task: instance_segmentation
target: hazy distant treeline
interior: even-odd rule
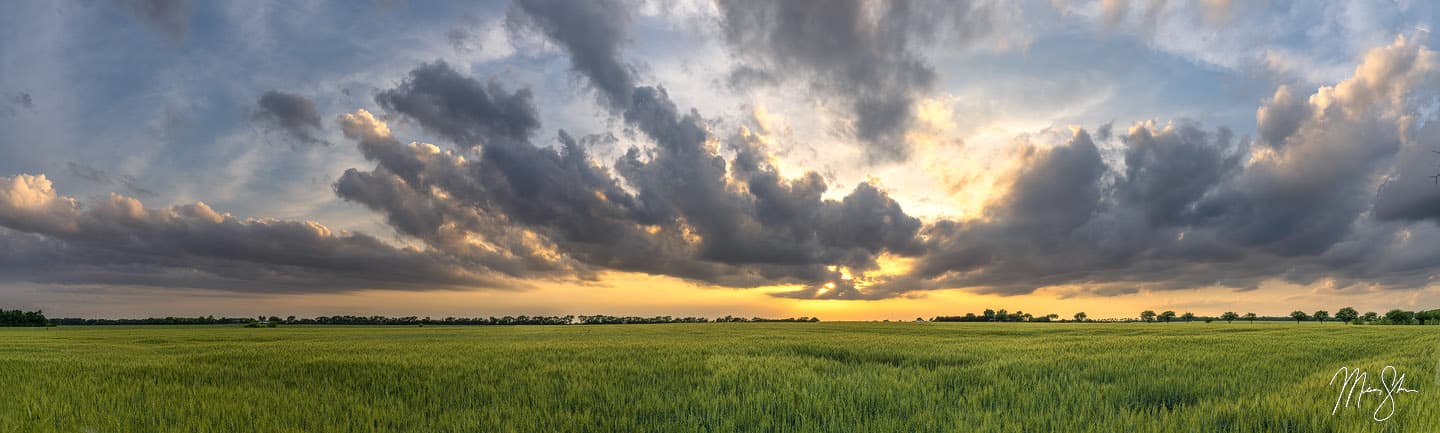
[[[68,318],[55,319],[50,322],[57,325],[203,325],[226,324],[303,325],[552,325],[633,324],[690,323],[758,322],[818,322],[819,318],[805,317],[772,319],[757,317],[750,318],[727,316],[711,319],[702,317],[581,315],[549,316],[457,317],[436,318],[408,316],[397,317],[337,315],[305,318],[269,316],[245,317],[174,317],[131,319],[102,319]],[[33,326],[44,326],[43,314],[40,318],[42,324]]]
[[[160,317],[152,318],[130,319],[59,318],[51,320],[55,325],[77,325],[202,325],[225,324],[244,324],[252,322],[257,319],[248,317],[225,317],[217,318],[213,316],[205,317]]]
[[[284,324],[317,324],[336,325],[359,324],[394,325],[561,325],[578,324],[582,325],[603,324],[644,324],[734,322],[819,322],[818,318],[805,317],[774,319],[757,317],[749,318],[726,316],[717,318],[660,316],[646,317],[638,316],[582,315],[548,316],[523,316],[483,317],[447,317],[442,319],[420,318],[415,316],[397,317],[372,316],[368,317],[350,316],[339,316],[319,317],[312,319],[290,319],[280,322]]]
[[[1099,320],[1090,318],[1085,312],[1077,312],[1071,318],[1063,319],[1057,314],[1034,315],[1021,311],[1009,312],[1004,309],[995,310],[987,309],[980,314],[968,313],[962,316],[936,316],[929,320],[935,322],[1071,322],[1167,322],[1178,321],[1187,322],[1197,321],[1212,322],[1217,320],[1232,323],[1237,320],[1252,322],[1259,321],[1294,321],[1298,323],[1311,320],[1322,322],[1332,320],[1349,324],[1404,325],[1414,324],[1423,325],[1440,322],[1440,309],[1411,311],[1399,309],[1394,309],[1382,314],[1373,311],[1362,313],[1349,306],[1338,309],[1333,315],[1328,310],[1320,310],[1310,313],[1300,310],[1293,311],[1287,316],[1260,316],[1252,312],[1241,314],[1230,310],[1217,316],[1198,315],[1191,312],[1178,313],[1171,310],[1160,312],[1145,309],[1137,317]],[[923,321],[922,317],[915,321]]]

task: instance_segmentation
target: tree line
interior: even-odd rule
[[[1326,310],[1320,310],[1310,313],[1300,310],[1293,311],[1286,317],[1261,317],[1252,312],[1241,314],[1231,311],[1224,312],[1217,318],[1232,324],[1235,320],[1256,321],[1294,321],[1298,323],[1311,320],[1322,322],[1329,320],[1352,324],[1407,325],[1412,324],[1425,325],[1427,321],[1440,321],[1440,309],[1413,311],[1394,309],[1382,315],[1373,311],[1362,313],[1351,307],[1343,307],[1336,311],[1333,316]],[[1165,311],[1157,314],[1153,309],[1140,312],[1140,320],[1146,322],[1172,322],[1176,316],[1174,311]],[[1187,322],[1197,317],[1186,311],[1181,317]],[[1216,318],[1204,317],[1207,322]]]
[[[1393,309],[1382,315],[1375,312],[1368,312],[1361,314],[1356,310],[1350,307],[1345,307],[1336,311],[1332,319],[1349,324],[1358,323],[1400,325],[1407,325],[1412,324],[1425,325],[1427,321],[1440,321],[1440,309],[1412,311]],[[1314,320],[1322,322],[1332,318],[1327,311],[1321,310],[1308,314],[1300,310],[1295,310],[1288,317],[1298,323],[1307,320]]]
[[[968,313],[963,316],[937,316],[932,318],[931,321],[936,322],[1045,322],[1058,321],[1060,317],[1058,314],[1049,314],[1037,316],[1018,310],[1012,313],[1004,309],[995,310],[991,309],[986,309],[980,314],[972,313]],[[1084,317],[1084,312],[1078,314],[1078,317]]]
[[[225,324],[245,324],[256,320],[255,318],[237,317],[225,317],[217,318],[213,316],[205,317],[163,317],[136,319],[108,319],[78,318],[61,318],[53,319],[52,322],[57,325],[79,326],[102,325],[202,325]]]
[[[1101,320],[1109,322],[1157,322],[1166,323],[1176,321],[1188,322],[1197,321],[1211,322],[1219,320],[1229,323],[1239,320],[1251,322],[1260,321],[1292,321],[1300,322],[1312,320],[1322,322],[1333,320],[1350,324],[1379,324],[1394,325],[1413,324],[1424,325],[1428,322],[1440,322],[1440,309],[1413,311],[1394,309],[1382,315],[1375,312],[1360,313],[1352,307],[1345,307],[1336,311],[1333,316],[1326,309],[1308,313],[1297,310],[1286,316],[1260,316],[1252,312],[1242,314],[1231,311],[1225,312],[1217,316],[1203,316],[1188,312],[1178,313],[1172,310],[1157,312],[1153,310],[1144,310],[1137,317]],[[1005,309],[987,309],[980,313],[967,313],[962,316],[936,316],[929,320],[935,322],[1094,322],[1085,312],[1078,312],[1063,321],[1058,314],[1034,315],[1020,311],[1010,312]],[[925,321],[922,317],[916,321]]]
[[[51,322],[44,316],[43,312],[39,310],[35,311],[9,310],[0,309],[0,327],[37,327],[50,326]]]
[[[108,319],[60,318],[47,322],[59,325],[199,325],[238,324],[254,327],[275,327],[281,325],[408,325],[412,326],[437,325],[573,325],[633,324],[771,322],[819,322],[820,318],[808,317],[774,318],[725,316],[716,318],[661,316],[645,317],[639,316],[581,315],[549,316],[457,317],[436,318],[413,316],[392,317],[376,315],[372,316],[339,315],[307,318],[268,316],[261,315],[254,317],[165,317],[134,319]],[[0,310],[6,312],[2,324],[9,323],[10,310]],[[16,314],[23,313],[15,309]]]

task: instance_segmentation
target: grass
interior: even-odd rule
[[[0,432],[786,432],[1046,431],[1051,432],[1389,432],[1440,431],[1440,327],[1252,324],[948,324],[873,323],[755,324],[600,325],[596,326],[424,327],[294,327],[247,329],[236,326],[161,327],[73,327],[0,330]],[[1369,419],[1377,398],[1367,396],[1365,409],[1330,414],[1337,392],[1326,383],[1341,365],[1366,368],[1374,379],[1384,365],[1395,365],[1417,393],[1398,395],[1396,415],[1382,423]]]

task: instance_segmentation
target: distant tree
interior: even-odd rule
[[[1168,310],[1161,313],[1158,317],[1161,321],[1168,323],[1176,317],[1176,312]]]
[[[996,312],[991,309],[987,309],[983,311],[983,316],[986,321],[995,321]]]
[[[1421,325],[1425,325],[1426,320],[1436,319],[1437,317],[1436,313],[1440,311],[1432,310],[1428,311],[1419,311],[1415,312],[1414,317],[1419,323]]]
[[[1086,313],[1082,311],[1083,312],[1077,312],[1074,316],[1074,320],[1078,322],[1082,322],[1086,321],[1087,317]]]
[[[1221,319],[1226,321],[1227,323],[1231,323],[1235,320],[1239,318],[1238,314],[1232,311],[1228,311],[1223,313],[1220,317]]]
[[[1375,312],[1371,311],[1366,313],[1361,317],[1363,321],[1371,323],[1375,322],[1379,319],[1379,315]]]
[[[1309,318],[1309,315],[1302,311],[1298,310],[1291,312],[1290,317],[1299,323]]]
[[[1001,321],[1006,321],[1011,320],[1007,310],[1001,309],[996,312],[996,320]]]
[[[1257,319],[1257,317],[1256,313],[1251,312],[1247,312],[1242,318],[1252,323]]]
[[[1328,311],[1324,310],[1319,310],[1314,312],[1312,316],[1317,320],[1323,324],[1329,317]]]
[[[291,315],[286,318],[286,319],[285,323],[289,324],[293,324],[296,320],[296,316]]]
[[[1156,313],[1152,310],[1145,310],[1140,314],[1140,318],[1145,322],[1150,322],[1156,319]]]
[[[1188,323],[1195,319],[1197,317],[1191,312],[1186,312],[1182,314],[1181,318],[1184,322]]]
[[[1397,309],[1395,309],[1386,313],[1385,318],[1392,324],[1409,324],[1414,318],[1414,312]]]
[[[52,323],[44,316],[43,312],[39,310],[35,311],[7,310],[0,309],[0,327],[33,327],[50,326]]]
[[[1336,319],[1348,324],[1357,319],[1359,313],[1354,309],[1350,307],[1344,307],[1336,312],[1335,317]]]

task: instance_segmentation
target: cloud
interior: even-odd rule
[[[191,12],[191,5],[189,0],[119,0],[136,18],[166,34],[176,41],[182,41],[188,32]]]
[[[1198,207],[1211,215],[1209,223],[1222,227],[1225,236],[1239,242],[1287,255],[1316,254],[1343,240],[1375,197],[1375,193],[1395,155],[1409,139],[1406,132],[1419,108],[1416,96],[1440,94],[1435,82],[1437,65],[1433,53],[1403,36],[1392,44],[1372,50],[1351,77],[1333,86],[1321,87],[1307,99],[1309,116],[1300,121],[1279,150],[1260,149],[1244,172]]]
[[[125,193],[83,201],[61,195],[41,176],[6,177],[0,191],[0,279],[76,285],[139,285],[303,292],[363,289],[506,288],[522,280],[589,281],[622,271],[677,277],[709,287],[789,287],[778,297],[875,299],[948,289],[1007,295],[1035,292],[1098,296],[1213,286],[1250,290],[1271,279],[1336,287],[1388,289],[1429,285],[1440,256],[1426,247],[1440,240],[1440,190],[1429,177],[1437,172],[1434,57],[1420,42],[1404,38],[1374,51],[1348,76],[1329,87],[1290,81],[1240,113],[1255,113],[1256,128],[1236,131],[1183,119],[1053,129],[1015,138],[1004,161],[990,161],[974,146],[925,156],[938,168],[959,160],[993,171],[964,220],[917,219],[907,196],[936,216],[955,208],[942,194],[893,189],[854,170],[818,173],[795,168],[815,161],[780,161],[769,147],[777,140],[814,150],[805,156],[823,162],[842,156],[798,106],[782,106],[785,128],[773,136],[761,119],[728,119],[714,112],[748,102],[675,93],[706,86],[665,87],[649,78],[641,53],[671,55],[678,45],[658,40],[654,11],[627,1],[520,0],[504,13],[513,37],[540,37],[568,61],[568,73],[598,96],[605,120],[566,123],[590,105],[537,107],[565,96],[509,83],[555,83],[554,66],[515,59],[476,63],[421,62],[473,45],[475,34],[421,31],[438,42],[416,54],[410,37],[376,37],[360,41],[379,55],[410,47],[372,71],[345,71],[333,85],[356,90],[384,80],[370,107],[334,117],[348,146],[309,153],[286,170],[356,206],[312,201],[283,209],[284,213],[322,212],[354,225],[382,220],[387,241],[303,221],[237,218],[201,204],[148,208],[129,196],[151,195],[122,172],[155,179],[189,175],[221,158],[229,172],[253,172],[253,147],[237,141],[231,150],[143,143],[120,166],[74,161],[63,168],[69,176]],[[721,0],[713,11],[722,56],[704,50],[659,64],[660,76],[720,71],[742,94],[745,86],[797,86],[826,112],[839,112],[872,161],[905,160],[907,133],[916,134],[916,101],[954,102],[967,96],[937,96],[942,70],[971,61],[1024,75],[1034,56],[944,56],[945,69],[930,54],[1027,33],[1010,20],[1013,7],[985,2],[760,2]],[[301,143],[321,142],[330,121],[308,97],[275,90],[255,100],[254,120]],[[1154,46],[1182,54],[1211,52],[1169,35],[1195,26],[1172,26],[1195,5],[1110,1],[1117,30],[1153,25]],[[1209,0],[1214,19],[1253,25],[1254,6]],[[190,125],[171,141],[190,142],[218,133],[201,102]],[[40,100],[41,108],[88,116],[94,107],[81,96]],[[288,195],[314,200],[292,176],[281,173],[263,187],[290,185]],[[995,128],[972,125],[983,143],[1012,129],[1032,129],[1029,121]],[[1131,43],[1081,39],[1066,48],[1123,50]],[[914,187],[903,167],[880,168],[873,176]],[[1115,116],[1072,107],[1053,116],[1107,121]],[[132,118],[100,113],[102,132],[135,124]],[[1201,61],[1238,69],[1245,63],[1222,51]],[[1099,2],[1075,10],[1076,16],[1104,13]],[[1224,80],[1225,69],[1182,76]],[[7,92],[0,110],[26,106]],[[168,76],[190,76],[182,57]],[[1139,90],[1158,99],[1189,92]],[[1044,56],[1046,65],[1069,66],[1065,57]],[[605,124],[591,136],[573,124]],[[1194,72],[1169,59],[1159,69]],[[1221,32],[1214,43],[1227,47],[1235,34]],[[1225,119],[1205,107],[1179,108]],[[182,92],[165,98],[206,97],[207,93]],[[1057,85],[1084,89],[1090,78]],[[280,26],[311,27],[307,18]],[[1354,56],[1326,52],[1326,61]],[[237,199],[231,191],[207,199]],[[677,102],[700,100],[702,110]],[[1116,74],[1102,68],[1081,75]]]
[[[596,7],[565,8],[551,3],[522,1],[515,21],[531,23],[570,54],[573,69],[590,81],[630,125],[655,142],[656,148],[646,153],[633,147],[615,163],[615,172],[636,194],[623,202],[632,203],[634,219],[695,249],[689,260],[749,268],[742,274],[758,274],[763,279],[733,283],[739,285],[798,283],[817,285],[836,276],[832,267],[842,266],[860,273],[874,268],[879,253],[918,254],[920,221],[905,214],[894,200],[871,184],[861,184],[839,202],[820,198],[826,187],[819,175],[811,172],[797,179],[783,180],[767,162],[770,156],[746,130],[728,139],[737,156],[728,166],[713,145],[707,122],[695,109],[685,114],[676,107],[663,87],[631,86],[635,81],[620,54],[626,18],[613,3]],[[587,23],[568,27],[562,23]]]
[[[464,147],[471,147],[493,140],[526,140],[540,125],[533,105],[531,93],[527,88],[508,93],[495,82],[484,85],[460,75],[442,60],[415,68],[398,87],[380,92],[375,97],[376,102],[386,109],[403,115],[414,120],[427,130],[450,140]]]
[[[1164,227],[1181,226],[1195,222],[1194,205],[1208,192],[1241,169],[1245,158],[1249,156],[1248,147],[1245,143],[1237,143],[1230,129],[1221,127],[1212,133],[1190,123],[1182,123],[1157,130],[1153,124],[1137,125],[1120,138],[1125,145],[1124,159],[1125,175],[1116,185],[1114,193],[1121,203],[1144,214],[1150,225]]]
[[[1085,129],[1076,128],[1062,145],[1018,141],[1017,163],[982,219],[920,223],[875,185],[864,182],[840,200],[824,200],[827,185],[817,173],[784,179],[769,163],[768,150],[746,130],[718,137],[697,110],[680,111],[663,87],[639,85],[621,54],[627,17],[620,6],[565,8],[546,1],[520,2],[511,12],[512,23],[538,31],[570,55],[573,70],[588,81],[615,114],[656,145],[651,149],[632,148],[607,171],[562,131],[557,151],[529,143],[527,134],[479,132],[441,134],[464,150],[482,141],[477,160],[388,138],[382,146],[351,133],[377,167],[373,174],[392,173],[415,194],[444,203],[442,209],[470,209],[511,223],[548,241],[576,274],[602,269],[646,272],[735,287],[797,283],[804,288],[781,296],[874,299],[923,290],[962,288],[984,293],[1019,294],[1059,285],[1110,285],[1127,289],[1093,292],[1100,294],[1215,286],[1250,289],[1273,277],[1293,282],[1340,281],[1374,273],[1372,264],[1356,263],[1356,251],[1373,251],[1381,245],[1364,245],[1395,231],[1366,228],[1361,240],[1354,227],[1366,220],[1367,188],[1378,184],[1385,163],[1407,139],[1402,135],[1431,68],[1428,51],[1403,38],[1370,54],[1352,78],[1301,99],[1284,86],[1258,110],[1259,146],[1223,127],[1207,131],[1195,122],[1137,123],[1119,138],[1119,160],[1109,156]],[[531,112],[523,104],[505,112],[391,110],[423,125],[494,125],[511,112]],[[800,30],[773,28],[774,9],[795,6],[731,4],[729,14],[745,17],[757,31],[732,37],[749,38]],[[791,40],[796,46],[731,41],[732,47],[772,50],[819,64],[850,58]],[[371,198],[369,205],[423,234],[435,227],[464,227],[449,212],[434,220],[407,217],[402,206]],[[871,276],[883,255],[915,258],[912,268],[900,274]],[[909,40],[896,35],[886,55],[908,55]],[[478,80],[452,77],[456,87],[480,89]],[[346,128],[357,132],[389,130],[374,123]],[[467,98],[512,94],[494,87]],[[881,72],[866,72],[840,78],[858,80]],[[905,83],[898,94],[926,88]],[[852,41],[864,59],[865,41]],[[1102,126],[1099,136],[1111,139],[1111,128]],[[1396,279],[1385,284],[1412,284],[1414,279]],[[802,73],[815,65],[789,65]],[[929,70],[923,63],[911,63],[914,71]]]
[[[156,196],[155,192],[143,186],[132,176],[127,175],[111,176],[104,171],[91,166],[73,161],[67,161],[66,166],[68,174],[98,185],[107,186],[121,186],[131,193],[140,196]]]
[[[33,97],[27,92],[19,92],[11,97],[11,102],[25,109],[34,109]]]
[[[1021,142],[1016,145],[1026,146],[1019,157],[1027,160],[1009,181],[1008,194],[1000,201],[987,208],[987,218],[968,222],[940,221],[925,228],[927,251],[911,274],[915,277],[940,281],[938,287],[978,287],[988,292],[1008,292],[1027,293],[1038,287],[1053,284],[1076,273],[1091,271],[1102,259],[1095,236],[1105,234],[1099,219],[1103,204],[1101,179],[1107,168],[1088,132],[1076,130],[1066,144],[1044,148]],[[908,287],[892,284],[872,289],[908,290]],[[1112,250],[1124,249],[1124,245],[1113,245]],[[1112,256],[1124,251],[1111,251]]]
[[[1298,130],[1302,123],[1310,117],[1310,104],[1294,95],[1288,86],[1281,86],[1276,91],[1257,111],[1257,126],[1258,132],[1264,143],[1274,148],[1279,148],[1283,146],[1285,141]]]
[[[445,33],[446,38],[450,43],[453,48],[457,51],[464,52],[477,51],[483,48],[478,38],[467,29],[463,28],[455,28]]]
[[[423,290],[515,287],[509,283],[454,257],[411,248],[396,248],[363,234],[334,232],[316,222],[267,219],[244,219],[217,212],[204,203],[149,209],[136,199],[116,194],[90,206],[58,194],[44,175],[0,177],[0,254],[0,280],[80,285],[110,285],[196,288],[256,292],[328,292],[370,289]]]
[[[1080,129],[1063,145],[1020,152],[1025,161],[1009,182],[1008,194],[988,210],[988,218],[967,222],[940,221],[923,229],[928,250],[909,276],[870,289],[900,292],[938,288],[966,288],[983,293],[1024,294],[1045,286],[1126,284],[1146,291],[1214,286],[1249,289],[1270,278],[1304,285],[1325,282],[1340,287],[1362,284],[1382,290],[1428,285],[1436,276],[1426,268],[1440,262],[1440,253],[1417,248],[1417,243],[1440,235],[1436,226],[1400,223],[1440,216],[1432,204],[1439,196],[1430,180],[1435,160],[1422,158],[1440,135],[1433,122],[1418,123],[1426,104],[1438,95],[1435,54],[1411,40],[1401,37],[1392,44],[1372,50],[1350,78],[1300,99],[1283,86],[1257,113],[1263,146],[1252,146],[1223,127],[1210,132],[1186,121],[1161,127],[1149,122],[1136,124],[1122,137],[1123,160],[1106,164],[1087,133]],[[1377,196],[1375,187],[1388,179]]]
[[[278,128],[300,143],[305,144],[324,144],[329,145],[327,141],[317,137],[322,129],[321,118],[314,101],[303,96],[272,90],[263,94],[257,102],[258,108],[252,116],[253,120],[270,128]]]
[[[1437,19],[1440,10],[1425,2],[1387,2],[1383,3],[1328,1],[1317,2],[1204,0],[1195,1],[1145,0],[1053,0],[1052,4],[1058,12],[1079,20],[1067,22],[1088,24],[1108,37],[1132,38],[1162,52],[1250,77],[1287,83],[1329,83],[1344,80],[1354,60],[1374,47],[1388,43],[1396,34],[1430,27]],[[1065,32],[1075,31],[1074,27],[1062,26]]]
[[[1432,120],[1414,132],[1414,136],[1406,140],[1396,159],[1397,163],[1392,175],[1381,185],[1376,195],[1373,211],[1376,218],[1385,221],[1440,221],[1440,187],[1435,176],[1440,173],[1440,156],[1436,144],[1440,142],[1440,126]]]
[[[839,201],[821,198],[827,186],[813,171],[798,179],[783,179],[769,162],[770,156],[754,136],[743,130],[723,140],[736,157],[727,163],[701,115],[679,111],[663,88],[639,86],[622,93],[631,99],[613,104],[625,121],[657,144],[649,151],[633,147],[606,169],[564,130],[557,133],[558,148],[536,145],[527,139],[537,124],[529,98],[511,97],[515,104],[490,104],[496,95],[529,95],[524,89],[511,92],[444,69],[435,75],[435,65],[421,65],[400,87],[380,92],[383,98],[411,99],[416,94],[430,95],[420,110],[391,103],[392,112],[452,141],[461,151],[445,151],[434,145],[402,142],[391,136],[389,125],[362,110],[339,117],[342,129],[377,166],[371,171],[350,170],[335,184],[338,195],[385,214],[391,225],[437,249],[469,257],[451,238],[471,239],[524,264],[504,267],[514,274],[571,275],[582,278],[605,269],[667,275],[713,284],[742,287],[782,284],[820,285],[833,278],[839,265],[858,273],[875,268],[879,254],[918,254],[922,248],[916,234],[921,225],[882,190],[864,183]],[[444,89],[468,89],[460,91],[425,90],[430,76],[443,75]],[[598,61],[594,62],[619,65],[621,60]],[[593,69],[576,66],[583,76]]]
[[[516,0],[507,21],[513,31],[537,30],[551,40],[565,47],[574,70],[587,77],[589,82],[605,100],[617,107],[623,108],[630,104],[630,93],[635,85],[632,68],[621,61],[620,50],[625,41],[630,20],[630,6],[621,0],[601,0],[577,2],[562,0]]]
[[[6,94],[7,100],[5,104],[0,106],[0,112],[8,116],[17,114],[21,110],[34,110],[34,104],[32,96],[26,92],[18,92],[13,94]]]
[[[472,28],[480,25],[479,19],[475,16],[470,14],[465,14],[461,19],[459,25],[444,33],[446,39],[455,51],[465,53],[479,51],[485,47],[482,45],[481,36],[473,33]]]
[[[918,98],[934,87],[938,75],[921,50],[937,41],[952,47],[964,47],[995,32],[1009,16],[1004,4],[979,1],[948,2],[916,1],[869,2],[861,0],[811,1],[720,0],[719,5],[721,32],[737,63],[731,75],[732,85],[802,81],[828,100],[844,103],[853,117],[850,129],[865,146],[865,156],[878,161],[903,161],[909,152],[904,135],[914,120],[913,106]]]

